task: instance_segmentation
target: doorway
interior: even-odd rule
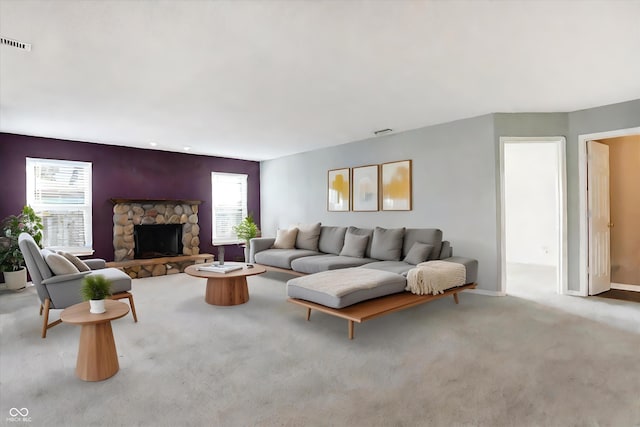
[[[510,137],[500,137],[501,247],[501,288],[503,293],[534,296],[536,295],[566,293],[566,198],[565,137],[514,138]]]
[[[576,294],[583,296],[598,294],[611,288],[634,291],[640,290],[640,271],[638,266],[639,242],[640,230],[637,225],[637,219],[640,206],[637,201],[637,174],[640,164],[639,138],[640,128],[632,128],[579,136],[580,232],[580,288]],[[589,179],[597,165],[590,150],[594,145],[612,149],[612,155],[607,166],[611,173],[611,186],[607,185],[606,192],[607,204],[611,196],[611,212],[606,212],[609,218],[600,229],[589,213],[592,209],[593,189],[589,184]],[[606,240],[606,250],[602,250],[602,243],[598,237],[603,229],[607,231]],[[607,266],[603,276],[600,266]]]

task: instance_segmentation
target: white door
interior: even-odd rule
[[[588,167],[588,212],[589,234],[589,295],[595,295],[609,290],[611,285],[610,270],[610,226],[609,171],[609,149],[607,145],[592,141],[587,141]]]

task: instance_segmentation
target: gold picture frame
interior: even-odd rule
[[[408,211],[412,210],[412,160],[404,160],[381,164],[381,202],[383,211]]]
[[[352,211],[379,211],[379,165],[368,165],[366,166],[356,167],[352,168]]]
[[[327,209],[331,212],[345,212],[350,210],[350,168],[328,170],[327,195]]]

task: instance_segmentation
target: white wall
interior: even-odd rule
[[[557,181],[558,173],[557,148],[555,144],[547,143],[512,142],[504,144],[505,184],[505,208],[506,260],[508,262],[548,265],[557,265],[558,255],[558,213],[557,200],[558,194]]]

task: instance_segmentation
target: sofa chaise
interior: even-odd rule
[[[458,304],[457,292],[476,286],[478,264],[475,259],[453,256],[453,249],[448,241],[442,241],[442,230],[430,228],[401,228],[387,229],[380,227],[370,228],[326,226],[317,223],[297,226],[286,230],[279,230],[275,238],[253,238],[250,243],[250,261],[272,269],[287,271],[300,277],[287,281],[287,292],[289,301],[306,307],[308,321],[311,308],[349,320],[349,337],[353,339],[353,322],[361,322],[394,311],[452,294]],[[428,295],[417,295],[407,292],[407,277],[412,269],[434,261],[441,261],[464,266],[462,276],[454,289],[447,289]]]

